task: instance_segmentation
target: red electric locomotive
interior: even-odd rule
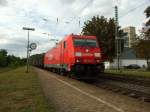
[[[72,34],[67,36],[61,41],[53,48],[46,53],[44,57],[44,67],[49,69],[54,72],[58,72],[64,74],[69,74],[71,77],[79,79],[88,79],[95,78],[99,73],[104,71],[104,66],[102,56],[102,51],[100,47],[99,49],[99,46],[95,36],[88,36],[74,35]]]

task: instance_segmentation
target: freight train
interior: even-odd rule
[[[100,73],[104,71],[104,66],[103,62],[104,62],[102,53],[102,49],[99,46],[96,36],[84,36],[71,34],[67,36],[54,47],[48,51],[44,54],[44,59],[42,60],[40,59],[41,62],[35,62],[39,60],[36,60],[32,61],[33,64],[37,66],[41,65],[45,68],[49,69],[50,71],[55,72],[62,74],[67,75],[70,77],[78,79],[92,79],[97,77]],[[43,57],[42,55],[41,58]]]

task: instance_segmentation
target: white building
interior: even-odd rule
[[[146,67],[147,67],[147,63],[146,60],[137,58],[136,55],[136,51],[135,53],[134,49],[130,48],[124,48],[124,52],[123,52],[121,57],[120,58],[119,62],[120,68],[124,68],[122,67],[127,66],[131,64],[136,64],[140,66],[141,68],[145,66]],[[113,68],[117,68],[117,61],[115,58],[114,61],[112,63],[106,62],[105,63],[105,67],[106,69]]]
[[[129,27],[126,27],[122,29],[124,33],[127,33],[127,36],[124,37],[124,46],[127,47],[131,48],[132,44],[135,42],[136,38],[136,32],[135,27],[131,26],[127,26]]]
[[[124,37],[124,50],[120,57],[119,64],[122,69],[124,66],[127,66],[131,64],[136,64],[140,66],[141,67],[145,67],[143,66],[147,67],[147,63],[146,60],[137,58],[135,50],[132,48],[132,44],[135,42],[136,38],[136,36],[135,27],[131,26],[127,27],[126,27],[121,30],[125,31],[123,32],[128,34]],[[105,62],[105,66],[106,70],[108,68],[117,68],[117,66],[118,64],[116,59],[114,59],[112,63],[108,62]]]

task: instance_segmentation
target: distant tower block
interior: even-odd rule
[[[124,47],[128,47],[131,48],[132,44],[135,42],[136,38],[136,34],[135,27],[131,26],[123,28],[123,31],[128,34],[127,35],[125,38],[125,40]]]

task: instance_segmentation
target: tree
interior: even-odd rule
[[[101,47],[105,56],[106,54],[108,58],[111,62],[112,60],[115,56],[115,23],[114,19],[110,18],[111,19],[108,19],[103,16],[99,17],[100,16],[95,16],[90,20],[88,20],[88,21],[84,23],[84,26],[82,30],[82,34],[85,35],[94,35],[96,36],[100,46],[100,49]],[[121,30],[118,31],[118,36],[122,36],[123,31]]]
[[[142,33],[144,37],[144,39],[149,40],[150,40],[150,6],[148,6],[144,12],[146,15],[147,20],[148,18],[147,22],[146,22],[144,27],[143,28]]]
[[[150,6],[149,6],[145,9],[144,13],[145,13],[147,18],[150,17]]]
[[[22,65],[26,64],[25,63],[24,59],[20,59],[20,57],[18,57],[11,55],[7,55],[7,51],[5,49],[1,49],[0,52],[0,67],[16,67]]]
[[[134,48],[136,52],[138,57],[146,59],[148,67],[149,69],[150,67],[150,62],[149,64],[150,54],[150,40],[148,40],[140,39],[137,44],[137,46],[136,44]]]
[[[150,5],[149,8],[148,6],[144,12],[146,15],[146,17],[148,20],[145,24],[141,31],[140,37],[138,38],[137,42],[134,46],[134,48],[136,52],[138,57],[140,58],[144,58],[147,62],[148,69],[150,70],[150,61],[149,63],[150,59],[150,17],[149,19],[150,15]]]
[[[6,67],[7,65],[7,51],[3,49],[0,49],[0,67]]]
[[[11,67],[16,67],[22,65],[23,65],[23,63],[21,59],[20,58],[13,55],[8,55],[7,58],[8,66]]]

